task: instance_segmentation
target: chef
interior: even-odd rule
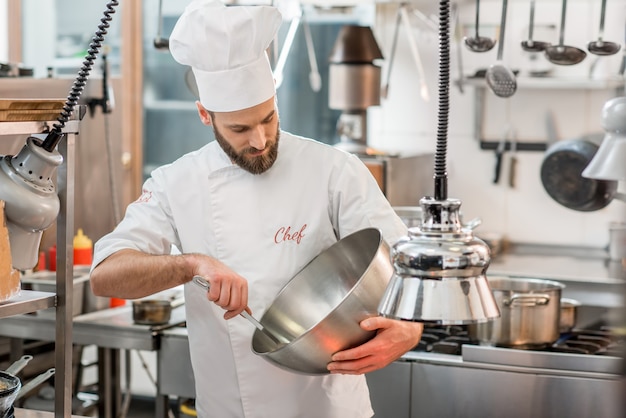
[[[196,388],[198,417],[279,417],[344,418],[373,416],[364,373],[384,367],[418,344],[422,329],[420,324],[375,317],[362,321],[361,328],[378,331],[373,339],[358,347],[336,353],[328,367],[329,375],[313,376],[293,373],[274,366],[252,352],[251,343],[254,327],[239,315],[246,307],[260,318],[281,288],[308,262],[339,239],[366,227],[378,227],[390,245],[406,234],[406,228],[385,199],[372,176],[357,157],[311,139],[302,138],[280,130],[274,79],[266,52],[283,20],[277,8],[266,6],[226,6],[218,1],[193,0],[179,19],[170,38],[170,51],[177,61],[192,68],[200,95],[197,105],[200,121],[213,129],[216,140],[152,172],[139,198],[128,207],[124,218],[113,231],[96,242],[90,282],[95,295],[133,299],[184,284],[187,327]],[[189,282],[195,274],[204,277],[212,285],[208,294]]]

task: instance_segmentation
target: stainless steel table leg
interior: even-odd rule
[[[121,408],[120,368],[120,351],[116,349],[98,348],[98,393],[99,397],[98,410],[98,416],[101,418],[116,418]]]
[[[169,399],[168,395],[162,395],[157,393],[156,400],[155,413],[155,417],[160,418],[167,418],[169,409]]]
[[[161,352],[160,349],[157,353],[156,387],[156,401],[155,418],[167,418],[169,409],[169,394],[162,394],[161,391],[162,368],[160,358]]]
[[[24,343],[23,339],[13,338],[9,338],[10,348],[10,356],[9,361],[13,362],[19,359],[24,353]]]

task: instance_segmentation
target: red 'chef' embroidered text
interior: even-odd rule
[[[152,192],[145,189],[143,191],[142,189],[142,194],[136,201],[136,203],[145,203],[152,199]]]
[[[280,242],[295,241],[298,245],[305,236],[304,232],[308,224],[304,224],[299,231],[292,232],[291,227],[281,227],[276,233],[274,239],[275,243],[279,244]]]

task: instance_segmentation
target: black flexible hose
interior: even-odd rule
[[[434,194],[435,200],[447,200],[447,182],[446,159],[448,128],[449,104],[450,64],[450,38],[449,34],[450,4],[450,0],[440,0],[439,10],[439,69],[438,90],[439,94],[438,103],[438,116],[437,139],[435,157],[435,173],[434,177],[435,187]]]
[[[114,7],[120,3],[116,0],[111,0],[106,6],[101,22],[93,38],[82,66],[67,98],[62,111],[52,129],[48,134],[40,146],[48,152],[52,152],[63,135],[62,130],[69,119],[75,107],[87,81],[90,72],[108,29],[110,27],[109,23],[112,19],[111,14],[115,13]]]

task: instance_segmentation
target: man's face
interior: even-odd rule
[[[208,116],[213,127],[216,139],[220,146],[233,162],[245,170],[253,174],[260,174],[268,170],[277,159],[279,138],[279,120],[273,97],[267,101],[251,108],[233,112],[211,112]],[[201,119],[206,123],[201,110],[200,112]]]

